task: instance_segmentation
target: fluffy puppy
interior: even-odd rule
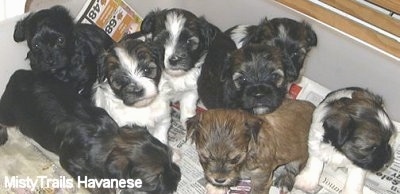
[[[184,126],[187,118],[194,116],[198,99],[197,85],[197,81],[209,49],[213,42],[218,32],[222,34],[218,28],[212,25],[203,18],[195,15],[187,10],[179,9],[165,9],[163,10],[156,10],[149,13],[144,19],[141,26],[141,32],[150,36],[152,40],[163,46],[165,52],[164,57],[164,68],[160,83],[160,91],[167,94],[172,102],[179,101],[181,113],[181,121]]]
[[[105,32],[94,25],[84,24],[74,24],[73,19],[70,15],[67,9],[61,6],[55,6],[51,8],[38,11],[30,14],[16,23],[14,34],[14,40],[17,42],[27,41],[29,49],[27,57],[30,61],[30,66],[35,73],[44,73],[52,75],[58,79],[65,82],[70,82],[76,91],[80,93],[86,97],[90,97],[92,84],[95,82],[97,74],[97,58],[104,49],[109,47],[112,43],[111,39]]]
[[[309,137],[309,158],[306,166],[296,179],[295,187],[310,193],[316,192],[319,188],[318,186],[319,178],[325,164],[331,164],[335,166],[347,168],[348,176],[342,192],[348,194],[363,193],[364,178],[365,178],[367,171],[376,171],[380,169],[392,159],[392,149],[389,143],[390,139],[394,137],[395,127],[384,110],[381,97],[361,88],[344,88],[330,93],[326,97],[315,110]]]
[[[286,72],[289,82],[294,82],[299,78],[306,57],[311,48],[317,46],[317,38],[316,34],[308,24],[304,22],[300,22],[287,18],[275,18],[271,20],[265,18],[257,25],[238,25],[228,29],[225,33],[231,36],[231,37],[239,48],[248,44],[258,44],[260,43],[278,47],[283,51],[283,56],[285,60]]]
[[[278,166],[290,163],[297,163],[300,167],[305,164],[308,156],[307,149],[307,143],[308,131],[311,123],[312,113],[315,107],[311,103],[304,101],[286,100],[277,110],[270,114],[266,114],[258,117],[242,110],[214,109],[203,112],[188,120],[187,124],[188,128],[187,138],[191,138],[193,142],[195,142],[200,161],[203,168],[205,177],[208,182],[208,193],[214,192],[214,190],[224,191],[228,187],[236,184],[239,178],[251,178],[252,183],[252,193],[260,193],[264,194],[268,192],[272,183],[272,176],[273,172]]]
[[[165,95],[160,93],[158,87],[160,82],[162,58],[162,49],[154,44],[131,38],[124,38],[112,49],[104,54],[102,58],[99,73],[98,83],[95,84],[93,90],[93,99],[96,105],[105,109],[118,124],[119,126],[130,125],[134,124],[147,127],[151,134],[152,134],[163,143],[167,144],[168,140],[168,131],[171,121],[169,102]]]
[[[285,96],[288,82],[287,77],[282,59],[280,49],[262,44],[255,45],[247,45],[240,49],[234,51],[227,59],[225,63],[217,71],[217,68],[204,76],[202,80],[199,79],[199,93],[202,101],[207,108],[240,108],[256,114],[262,114],[274,111],[282,102]]]
[[[171,150],[148,133],[146,129],[136,126],[119,128],[112,118],[102,109],[91,105],[90,101],[77,94],[69,85],[52,77],[37,76],[30,71],[20,70],[13,74],[0,101],[0,132],[1,145],[7,141],[7,126],[17,126],[22,133],[32,138],[46,149],[59,155],[61,166],[75,178],[79,176],[83,177],[101,179],[142,179],[143,183],[142,187],[134,191],[142,191],[148,193],[171,193],[176,190],[180,175],[180,168],[171,161]],[[130,188],[119,188],[130,193]],[[107,192],[102,190],[92,192]]]

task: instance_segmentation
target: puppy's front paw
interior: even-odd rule
[[[206,194],[226,194],[228,190],[227,188],[217,187],[214,186],[214,185],[207,183],[206,188]]]
[[[179,163],[182,158],[182,154],[180,150],[176,148],[173,148],[173,150],[172,161],[176,163]]]
[[[322,188],[318,185],[319,179],[319,178],[312,175],[306,172],[302,172],[296,177],[294,187],[308,193],[316,193]]]
[[[0,145],[1,145],[5,144],[8,139],[7,127],[5,127],[1,126],[0,129]]]

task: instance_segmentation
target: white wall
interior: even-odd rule
[[[23,14],[24,12],[25,0],[1,0],[0,3],[0,21],[5,19],[13,17],[17,15]]]
[[[155,8],[168,8],[175,7],[184,8],[192,11],[198,15],[203,15],[211,22],[218,26],[223,30],[236,24],[257,24],[265,15],[269,18],[278,17],[287,17],[299,20],[305,20],[311,25],[318,35],[318,46],[311,51],[305,64],[305,75],[311,79],[332,90],[349,86],[359,86],[367,88],[376,93],[382,95],[386,103],[389,114],[395,121],[400,121],[400,90],[396,87],[400,86],[400,64],[399,60],[388,56],[379,52],[374,49],[314,20],[280,5],[273,1],[269,0],[161,0],[126,0],[139,14],[143,16]],[[7,52],[0,52],[0,60],[7,62],[2,64],[2,69],[8,70],[0,78],[1,83],[6,83],[11,72],[18,67],[24,66],[25,63],[24,58],[26,54],[25,43],[17,44],[12,41],[12,29],[15,22],[9,21],[7,24],[0,23],[0,42],[4,42],[2,50]],[[77,13],[84,2],[77,0],[72,0],[69,4],[73,9],[72,13]],[[3,91],[1,84],[0,91]],[[7,30],[3,32],[5,26]]]

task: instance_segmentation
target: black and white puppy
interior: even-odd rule
[[[251,44],[266,44],[280,48],[283,52],[283,56],[285,60],[286,74],[289,82],[294,82],[299,78],[306,56],[311,49],[317,45],[317,37],[311,26],[304,22],[300,22],[287,18],[276,18],[269,20],[265,18],[257,25],[238,25],[228,29],[225,33],[231,36],[231,37],[235,42],[238,48],[240,48],[244,45]]]
[[[111,38],[102,30],[95,25],[83,24],[75,24],[67,9],[61,6],[55,6],[48,9],[44,9],[34,13],[32,13],[25,17],[16,24],[14,34],[14,40],[17,42],[27,41],[29,49],[27,57],[30,61],[30,65],[33,71],[37,73],[45,73],[50,74],[65,82],[70,82],[77,92],[81,93],[84,97],[90,97],[92,84],[95,82],[97,74],[97,57],[107,48],[112,44]]]
[[[7,126],[17,126],[21,132],[39,143],[42,147],[59,155],[61,166],[76,179],[78,176],[99,179],[142,179],[143,184],[141,188],[135,188],[135,191],[150,193],[171,193],[176,190],[181,175],[179,167],[172,161],[171,150],[148,133],[147,129],[136,126],[126,127],[119,127],[111,117],[103,109],[93,106],[91,102],[78,94],[66,83],[47,75],[41,76],[26,70],[19,70],[12,75],[0,102],[0,143],[4,144],[7,140]],[[133,192],[130,188],[119,188],[124,191]],[[99,189],[102,191],[92,191],[103,193],[107,191]],[[106,192],[114,192],[113,189]]]
[[[150,36],[152,40],[163,46],[164,50],[164,69],[162,74],[159,88],[161,93],[166,93],[171,101],[180,103],[181,116],[180,121],[185,127],[187,119],[195,115],[198,98],[197,85],[197,81],[210,46],[213,42],[215,36],[219,29],[212,25],[203,18],[195,15],[187,10],[179,9],[165,9],[163,10],[155,10],[146,15],[141,26],[141,32]]]
[[[260,114],[268,113],[274,111],[282,102],[286,94],[287,82],[284,65],[282,59],[280,49],[263,44],[256,45],[247,45],[235,51],[229,55],[224,66],[218,70],[213,71],[201,85],[199,83],[199,89],[203,88],[202,92],[204,95],[202,99],[207,108],[238,108],[246,110],[251,113]]]
[[[363,193],[364,181],[367,171],[376,171],[381,169],[392,159],[393,155],[391,145],[396,133],[394,126],[384,109],[381,97],[361,88],[345,88],[334,91],[327,95],[314,112],[309,137],[309,158],[306,166],[302,172],[296,177],[295,187],[310,193],[318,191],[318,184],[321,173],[325,164],[334,166],[347,168],[347,179],[344,187],[342,193],[351,194],[359,194]]]
[[[118,124],[119,126],[132,125],[137,125],[145,127],[158,139],[162,142],[168,144],[168,132],[171,122],[170,110],[171,112],[169,101],[165,95],[159,92],[159,86],[162,68],[162,48],[150,42],[129,38],[124,38],[109,51],[104,54],[100,63],[98,81],[93,88],[93,100],[97,106],[105,109]]]

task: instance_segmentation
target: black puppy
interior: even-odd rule
[[[109,36],[102,30],[95,25],[83,24],[75,24],[67,9],[61,6],[54,6],[54,7],[36,12],[30,14],[18,22],[15,27],[14,36],[14,40],[17,42],[27,41],[29,49],[27,57],[30,61],[31,68],[34,72],[50,74],[65,82],[71,82],[76,91],[87,97],[90,97],[92,84],[95,82],[97,73],[97,57],[106,49],[114,43]]]
[[[176,190],[181,175],[179,167],[172,161],[171,150],[148,133],[147,129],[135,126],[118,128],[117,124],[111,118],[103,109],[92,106],[90,102],[72,90],[68,83],[62,82],[51,76],[38,76],[31,71],[19,70],[12,75],[0,102],[0,144],[4,144],[7,140],[7,126],[17,126],[22,133],[32,138],[46,149],[59,155],[61,166],[75,178],[79,176],[94,179],[141,179],[143,183],[141,188],[134,188],[147,193],[171,193]],[[129,192],[132,188],[119,188]]]

